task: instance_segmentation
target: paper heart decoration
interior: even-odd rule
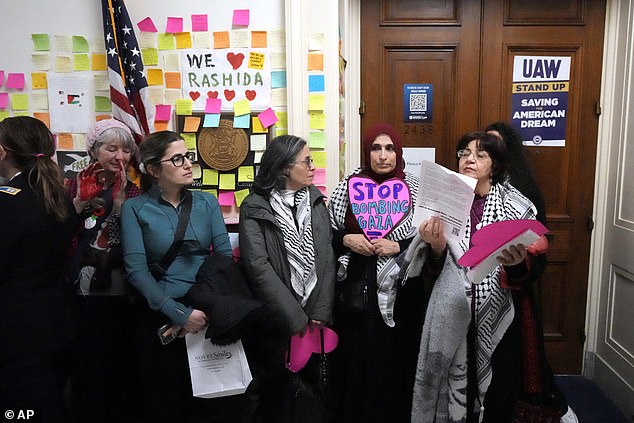
[[[224,95],[227,101],[231,101],[235,96],[235,91],[233,90],[224,90]]]
[[[244,59],[244,55],[241,53],[235,54],[231,52],[228,52],[226,56],[228,61],[232,66],[234,70],[236,70],[241,66]]]
[[[256,96],[256,91],[254,90],[245,90],[245,97],[250,101],[254,100]]]
[[[208,91],[207,93],[207,97],[210,98],[217,98],[219,93],[217,92],[219,91]]]
[[[199,92],[195,91],[190,91],[189,94],[193,101],[195,101],[199,98],[201,94]]]
[[[410,188],[403,180],[395,178],[389,179],[379,184],[370,178],[361,176],[354,176],[348,179],[348,193],[352,212],[366,237],[371,240],[385,237],[403,220],[409,215],[412,205]]]
[[[302,338],[298,335],[291,336],[290,351],[289,369],[294,372],[300,371],[307,363],[312,353],[321,354],[321,347],[320,332],[317,328],[312,331],[308,330]],[[332,351],[336,348],[338,341],[338,335],[331,329],[323,327],[324,341],[324,352],[328,353]]]

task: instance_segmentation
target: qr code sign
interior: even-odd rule
[[[418,94],[410,94],[410,111],[425,112],[427,111],[427,93],[422,93]]]

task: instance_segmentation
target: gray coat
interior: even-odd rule
[[[268,199],[257,193],[250,193],[240,207],[239,239],[242,265],[245,270],[248,281],[256,297],[280,312],[287,324],[289,335],[299,332],[305,327],[309,320],[331,322],[334,297],[335,273],[335,259],[332,247],[332,234],[327,207],[324,202],[324,197],[318,189],[311,185],[309,189],[312,210],[311,214],[317,278],[317,283],[304,308],[300,306],[299,297],[294,293],[291,283],[291,275],[282,232],[277,223]]]

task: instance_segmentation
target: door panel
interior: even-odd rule
[[[405,147],[436,147],[436,162],[456,170],[455,145],[459,136],[498,120],[510,121],[513,61],[515,56],[571,56],[571,69],[565,147],[528,147],[528,154],[546,202],[548,225],[553,235],[548,257],[549,265],[541,281],[534,287],[542,308],[547,354],[555,371],[563,373],[581,373],[590,237],[586,222],[592,214],[592,205],[598,119],[594,111],[599,97],[605,0],[458,1],[402,0],[364,0],[361,4],[362,36],[361,41],[362,73],[361,90],[366,112],[362,117],[362,132],[377,122],[387,121],[402,132]],[[403,84],[433,84],[433,122],[426,124],[403,124]]]

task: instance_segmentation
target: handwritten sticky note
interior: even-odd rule
[[[109,90],[109,78],[107,74],[95,74],[94,76],[95,90],[99,90],[103,91],[105,90]]]
[[[235,190],[235,174],[231,173],[222,173],[220,174],[219,175],[219,189],[224,190]]]
[[[74,54],[73,65],[74,72],[75,71],[83,71],[90,70],[90,60],[88,54],[81,53],[79,54]]]
[[[150,32],[154,33],[158,32],[158,31],[154,23],[150,17],[146,17],[137,23],[137,25],[140,31],[145,32]]]
[[[184,132],[197,132],[199,128],[201,119],[200,117],[191,116],[187,116],[186,118],[185,116],[184,127]]]
[[[33,112],[33,117],[43,122],[49,129],[50,127],[50,114],[47,112]]]
[[[249,32],[246,30],[231,30],[230,33],[230,42],[232,48],[248,48],[249,44]]]
[[[88,53],[89,51],[89,46],[88,42],[85,37],[81,36],[73,35],[72,38],[72,52],[77,53]]]
[[[47,34],[31,34],[31,37],[34,44],[34,50],[37,51],[50,51],[50,42],[49,35]]]
[[[112,108],[110,98],[106,96],[102,96],[96,95],[95,98],[95,111],[98,112],[108,112],[112,111]]]
[[[285,128],[289,127],[288,126],[288,113],[285,111],[276,111],[276,114],[278,118],[278,122],[276,122],[276,127]]]
[[[258,119],[259,119],[263,127],[268,127],[276,123],[278,120],[276,113],[270,108],[268,108],[262,112],[258,115]]]
[[[31,92],[30,105],[32,110],[48,110],[48,94],[47,90],[36,90]]]
[[[308,72],[314,70],[323,71],[324,55],[321,53],[311,53],[307,55],[308,63],[307,68]]]
[[[326,169],[324,168],[317,168],[314,170],[313,179],[313,184],[318,185],[325,185],[326,183]]]
[[[250,149],[254,151],[264,151],[266,148],[266,135],[264,134],[254,134],[250,136]]]
[[[218,193],[218,202],[220,206],[233,206],[234,202],[234,193],[231,191],[226,191],[224,192],[222,191]]]
[[[323,131],[312,131],[310,132],[309,133],[309,147],[312,148],[318,148],[322,149],[325,148],[325,132]]]
[[[12,110],[17,111],[24,111],[29,109],[29,98],[28,94],[20,94],[16,93],[11,95],[11,100]]]
[[[165,87],[168,88],[178,89],[181,88],[181,76],[180,72],[166,72],[164,73],[165,81]]]
[[[163,73],[162,69],[158,69],[153,68],[145,70],[147,71],[147,79],[148,85],[163,85]]]
[[[287,86],[286,81],[286,71],[276,70],[278,71],[271,71],[271,88],[283,88]]]
[[[54,34],[56,50],[58,52],[68,52],[68,53],[72,52],[72,36],[63,34],[56,34],[55,36]]]
[[[158,48],[158,38],[156,32],[137,32],[137,38],[138,44],[140,48]]]
[[[154,123],[154,127],[155,131],[160,131],[169,130],[169,122],[163,121],[155,121]]]
[[[218,98],[207,98],[206,101],[205,113],[215,114],[219,114],[221,112],[221,108],[222,100]]]
[[[180,53],[164,53],[163,55],[164,71],[180,71]]]
[[[211,41],[210,34],[207,32],[192,32],[192,37],[193,43],[195,48],[204,49],[210,49],[211,47]]]
[[[50,68],[50,57],[48,53],[33,53],[31,56],[34,69],[44,71],[48,71]]]
[[[33,72],[35,73],[31,73],[32,89],[45,89],[48,87],[47,82],[47,74],[43,72]]]
[[[249,114],[243,114],[245,115],[235,116],[234,117],[233,127],[236,128],[248,129],[250,126],[251,119],[251,115]]]
[[[310,111],[319,111],[324,110],[325,106],[325,95],[323,94],[309,94],[308,109]]]
[[[144,66],[158,66],[159,60],[158,49],[154,48],[142,48],[141,51],[142,59]]]
[[[176,46],[177,49],[188,49],[192,47],[192,43],[190,33],[188,32],[180,32],[175,34]]]
[[[165,32],[168,33],[178,33],[183,32],[183,18],[181,17],[168,17],[167,20],[166,28]]]
[[[6,89],[10,89],[23,90],[25,85],[25,78],[24,73],[9,73],[7,77]]]
[[[235,199],[237,207],[241,207],[241,205],[245,198],[249,195],[250,191],[249,189],[243,189],[235,191],[234,192]]]
[[[326,160],[327,156],[325,151],[312,151],[311,155],[314,161],[314,164],[316,168],[325,168],[326,166]]]
[[[105,54],[97,53],[93,53],[92,56],[92,63],[91,67],[93,71],[106,71],[107,69],[107,63],[106,56]]]
[[[276,88],[271,90],[271,107],[286,107],[287,103],[287,88]]]
[[[324,85],[325,87],[324,79],[324,75],[309,75],[308,78],[309,92],[319,92],[324,91]]]
[[[9,94],[5,92],[0,92],[0,109],[5,109],[8,107],[9,103]]]
[[[196,139],[196,134],[194,133],[180,133],[181,138],[182,138],[185,143],[186,148],[189,150],[195,150],[197,146]]]
[[[263,53],[251,52],[250,51],[249,56],[248,68],[254,69],[261,70],[264,68],[265,55]]]
[[[233,18],[232,22],[233,26],[249,26],[250,15],[250,11],[247,9],[237,9],[233,11]]]
[[[309,51],[322,50],[324,50],[324,33],[313,33],[309,35],[308,43],[308,47]]]
[[[206,114],[204,118],[203,125],[203,127],[219,127],[220,115],[219,113],[213,113],[211,114]]]
[[[176,114],[179,115],[191,115],[192,113],[193,105],[193,101],[190,99],[179,99],[175,101],[176,110]]]
[[[4,111],[0,110],[0,122],[1,122],[7,118],[10,117],[10,112],[6,111]]]
[[[269,47],[285,47],[286,43],[286,37],[285,30],[272,30],[274,31],[269,31],[268,37],[268,41]]]
[[[229,32],[227,31],[216,31],[218,32],[213,32],[213,43],[214,49],[220,49],[229,48],[230,46],[230,41]]]
[[[192,31],[200,32],[203,32],[208,31],[208,15],[206,14],[191,14]]]
[[[238,182],[253,182],[254,180],[254,167],[252,166],[240,166],[238,169]]]
[[[271,52],[270,54],[270,58],[271,68],[274,69],[285,69],[286,67],[286,56],[284,52]]]
[[[217,186],[218,184],[219,178],[219,174],[217,170],[213,169],[203,169],[202,174],[202,178],[203,184]]]
[[[71,133],[58,133],[56,137],[58,150],[59,149],[66,150],[73,150],[74,148],[74,141]]]
[[[264,127],[258,117],[253,117],[252,120],[252,133],[256,134],[259,133],[267,133],[268,131],[267,127]]]
[[[267,48],[267,32],[265,31],[251,31],[251,47],[254,48]]]
[[[326,123],[325,125],[326,117],[324,113],[311,112],[310,114],[309,112],[309,128],[312,129],[325,129]]]
[[[234,114],[237,116],[248,114],[251,112],[249,100],[245,99],[242,100],[234,101],[233,105],[234,107]]]
[[[166,122],[170,120],[171,114],[171,107],[173,107],[169,104],[157,104],[155,107],[155,120],[158,121],[164,121]]]
[[[174,34],[170,33],[159,33],[158,36],[158,46],[159,50],[171,50],[175,49],[175,39]]]

